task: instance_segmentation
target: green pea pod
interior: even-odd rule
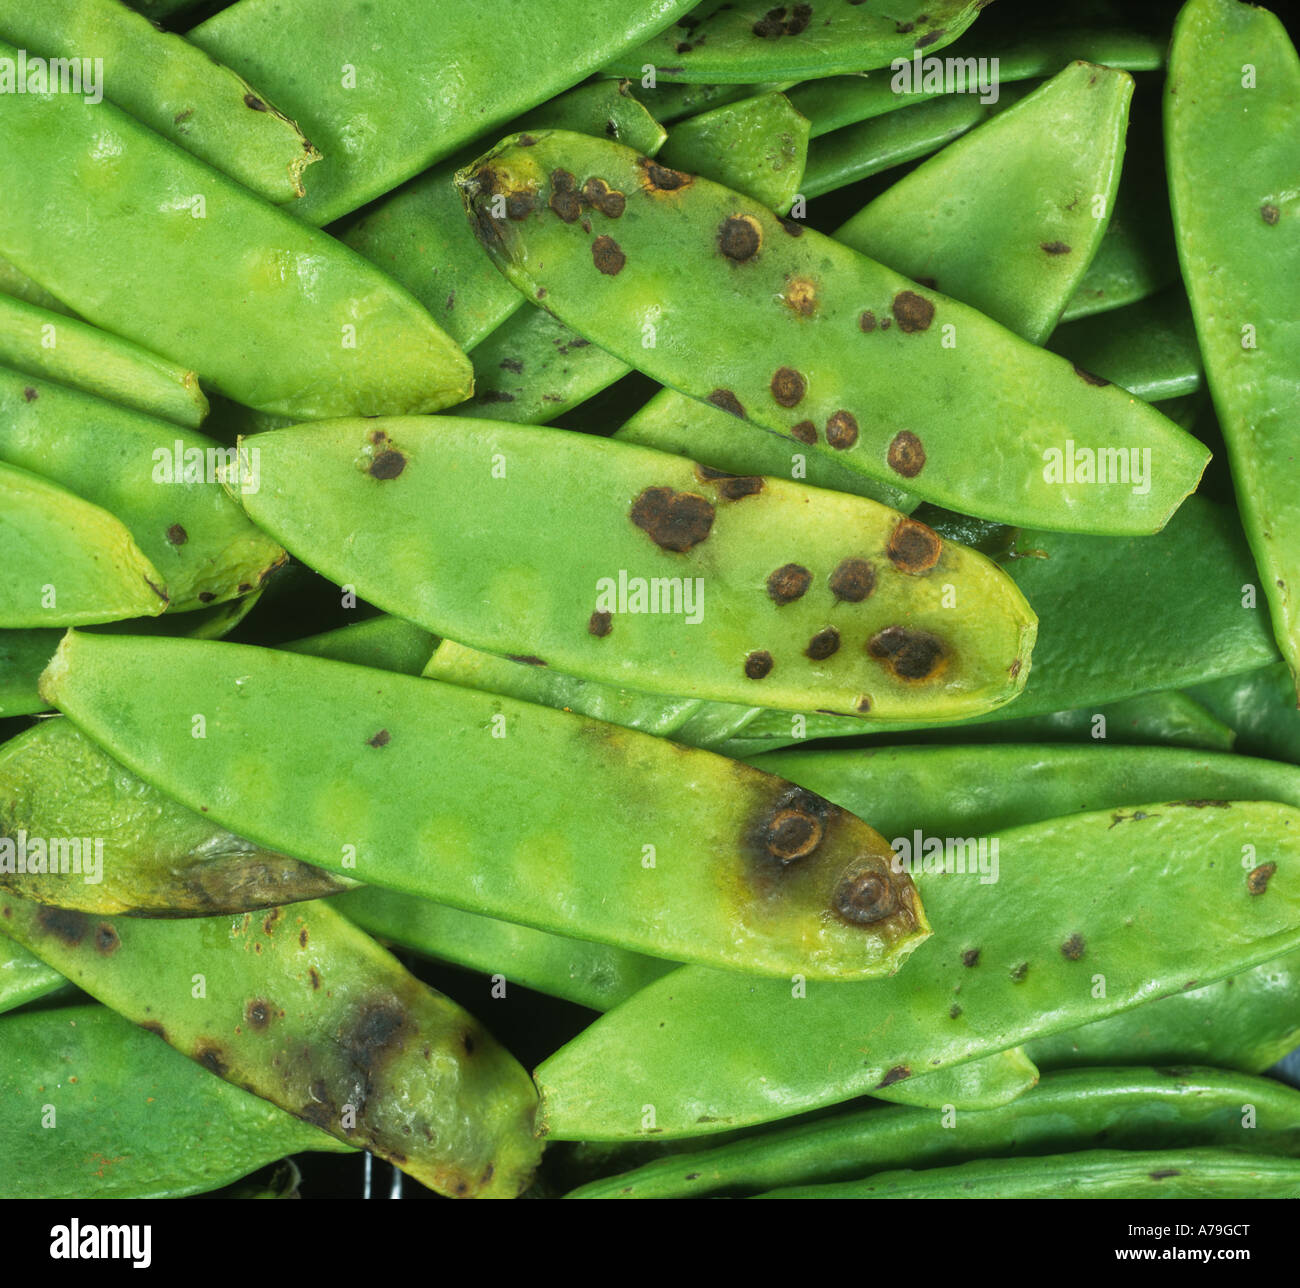
[[[627,82],[632,86],[632,92],[658,122],[666,126],[683,119],[765,91],[785,89],[785,82],[750,86],[742,83],[727,84],[659,83],[657,76],[644,72]]]
[[[46,998],[67,986],[63,976],[17,943],[0,937],[0,1013]]]
[[[555,131],[526,146],[511,139],[457,177],[481,240],[504,273],[528,296],[545,290],[547,307],[565,324],[662,382],[836,458],[871,476],[980,517],[1077,530],[1146,533],[1158,530],[1195,484],[1209,455],[1201,445],[1154,410],[1014,336],[967,306],[932,293],[820,234],[781,221],[751,201],[701,178],[690,179],[600,140]],[[628,198],[622,215],[597,219],[590,244],[579,222],[566,223],[568,187],[598,178]],[[1079,445],[1101,464],[1106,484],[1067,481],[1060,462]],[[525,218],[496,220],[491,212],[509,193]],[[953,419],[952,401],[980,409],[980,414]],[[644,345],[647,324],[654,330],[654,347]]]
[[[1045,1197],[1111,1199],[1271,1199],[1300,1196],[1300,1159],[1243,1155],[1231,1150],[1177,1148],[1163,1151],[1094,1150],[1035,1158],[973,1161],[951,1167],[883,1172],[861,1181],[780,1189],[756,1197],[771,1199],[891,1199],[944,1198],[1024,1199]]]
[[[389,615],[380,615],[357,623],[288,643],[282,646],[287,651],[374,667],[408,675],[420,675],[437,643],[436,638],[413,624]]]
[[[997,102],[985,104],[975,96],[947,95],[828,133],[810,143],[802,188],[804,197],[812,199],[939,150],[1020,99],[1032,86],[1008,86],[1001,90]]]
[[[641,988],[677,968],[678,963],[472,913],[377,887],[366,887],[332,900],[332,906],[376,938],[422,955],[500,978],[506,988],[515,983],[602,1012],[628,999]]]
[[[63,626],[158,614],[168,605],[162,576],[136,545],[126,527],[106,511],[46,479],[0,460],[0,548],[5,549],[7,565],[0,577],[0,629]]]
[[[1237,731],[1237,749],[1243,753],[1300,763],[1300,716],[1297,712],[1293,682],[1287,664],[1279,663],[1197,686],[1189,691],[1192,697]]]
[[[1063,325],[1052,334],[1050,347],[1076,364],[1153,403],[1194,392],[1202,386],[1202,368],[1194,327],[1184,291],[1176,286],[1111,313],[1091,315]]]
[[[953,144],[892,186],[836,231],[835,237],[850,247],[979,310],[1035,344],[1045,343],[1101,241],[1117,188],[1133,81],[1127,73],[1076,61],[1019,102]],[[971,236],[978,219],[982,236]]]
[[[1144,1062],[1164,1064],[1196,1062],[1253,1073],[1262,1073],[1300,1044],[1300,953],[1294,952],[1201,988],[1189,990],[1079,1028],[1037,1039],[1029,1045],[1035,1060],[1047,1068],[1075,1067]]]
[[[35,281],[20,271],[6,259],[0,256],[0,294],[11,296],[52,312],[70,315],[71,311]]]
[[[256,910],[331,894],[356,884],[244,840],[175,802],[121,766],[66,720],[46,719],[0,746],[0,888],[37,902],[99,915],[200,916]]]
[[[518,129],[564,129],[593,134],[615,140],[648,156],[655,156],[668,137],[663,123],[643,104],[628,80],[598,80],[572,89],[530,109],[519,117]]]
[[[351,1147],[262,1099],[211,1075],[142,1029],[100,1005],[85,1005],[7,1017],[0,1025],[0,1152],[6,1160],[0,1198],[174,1198],[217,1188],[286,1155],[303,1151],[348,1152]],[[41,1124],[53,1114],[52,1128]]]
[[[947,1168],[971,1159],[1060,1153],[1092,1145],[1102,1138],[1113,1148],[1130,1150],[1222,1146],[1289,1157],[1300,1153],[1300,1093],[1277,1083],[1208,1068],[1173,1070],[1135,1067],[1047,1073],[1038,1086],[1006,1108],[957,1117],[953,1126],[919,1109],[867,1107],[653,1162],[627,1173],[598,1180],[571,1192],[570,1198],[679,1198],[711,1195],[746,1196],[779,1186],[839,1182],[904,1167]],[[1245,1104],[1256,1108],[1254,1130],[1244,1129]]]
[[[1300,467],[1294,447],[1294,419],[1300,362],[1290,324],[1300,269],[1300,61],[1284,26],[1270,11],[1225,0],[1188,0],[1176,21],[1166,91],[1166,150],[1176,242],[1210,388],[1225,441],[1243,523],[1256,558],[1279,646],[1300,685],[1300,604],[1294,599],[1300,580]]]
[[[723,410],[668,388],[657,393],[615,432],[612,438],[687,457],[709,467],[743,475],[756,474],[805,482],[816,487],[863,496],[908,514],[916,508],[920,500],[899,488],[856,471],[830,455],[807,451],[804,443],[766,432],[759,427],[740,423]]]
[[[765,0],[747,0],[729,5],[707,0],[674,26],[611,59],[604,68],[607,74],[640,77],[648,65],[664,81],[729,83],[821,77],[885,66],[897,58],[910,59],[915,51],[934,52],[955,40],[974,20],[981,5],[977,0],[826,0],[816,6],[796,5],[789,10],[771,7]]]
[[[1025,683],[1035,622],[1009,580],[980,554],[940,542],[929,529],[863,498],[812,490],[783,480],[725,477],[678,458],[589,436],[483,421],[439,417],[348,421],[300,426],[242,440],[241,452],[257,454],[260,487],[242,498],[249,515],[312,567],[387,611],[479,649],[516,656],[583,678],[676,696],[795,709],[811,706],[888,716],[913,711],[936,717],[985,711],[1012,699]],[[546,522],[559,506],[572,520],[561,528]],[[590,537],[574,540],[578,517],[586,516]],[[853,541],[836,545],[830,535],[849,532]]]
[[[127,767],[178,801],[258,844],[367,882],[528,925],[650,953],[778,975],[843,978],[895,970],[929,930],[908,876],[890,871],[885,842],[866,825],[783,782],[710,754],[567,714],[450,685],[319,659],[238,645],[69,633],[42,681],[42,693]],[[526,808],[503,811],[499,786],[508,780]],[[202,715],[206,737],[194,738],[191,715]],[[418,812],[408,808],[414,792],[426,801]],[[620,805],[637,798],[635,817]],[[426,797],[431,773],[438,794]]]
[[[58,313],[0,294],[0,360],[6,367],[66,384],[147,414],[197,429],[208,412],[208,402],[199,387],[197,376],[125,340]]]
[[[1233,512],[1193,496],[1157,537],[1117,539],[1026,530],[1018,534],[1004,567],[1037,612],[1040,624],[1032,671],[1023,693],[1005,713],[1011,720],[1083,707],[1095,709],[1139,694],[1199,683],[1258,667],[1277,657],[1270,630],[1248,587],[1255,585],[1254,565]],[[775,738],[786,741],[936,727],[933,722],[882,722],[865,729],[860,722],[810,713],[795,726],[788,714],[762,713],[743,730],[745,739]],[[951,727],[977,729],[986,716]]]
[[[1272,802],[1237,802],[1213,809],[1191,802],[1092,812],[1034,823],[985,838],[987,858],[998,841],[997,881],[986,863],[919,880],[936,930],[931,944],[896,977],[831,988],[792,989],[788,983],[689,967],[666,977],[598,1021],[537,1068],[543,1134],[559,1138],[604,1139],[697,1135],[772,1120],[890,1086],[915,1073],[945,1068],[1248,969],[1300,946],[1300,885],[1295,878],[1300,810]],[[1214,909],[1215,936],[1204,934],[1206,909]]]
[[[1036,1085],[1039,1080],[1039,1070],[1021,1047],[1013,1047],[996,1054],[905,1080],[873,1092],[874,1098],[896,1103],[930,1109],[985,1110],[996,1108],[1016,1100]]]
[[[807,157],[809,124],[782,93],[769,93],[714,108],[675,126],[659,156],[666,165],[694,174],[704,174],[726,186],[748,194],[775,211],[787,212],[798,193]]]
[[[422,673],[428,677],[474,689],[566,710],[696,747],[712,749],[737,736],[759,714],[760,708],[645,693],[572,677],[548,667],[537,667],[444,640],[434,651]]]
[[[0,367],[0,461],[40,473],[119,517],[165,581],[171,611],[183,611],[247,594],[285,557],[281,548],[256,528],[216,480],[216,467],[236,453],[203,435],[57,383]],[[252,475],[242,485],[257,486]]]
[[[110,72],[93,90],[146,125],[273,203],[288,202],[303,195],[303,168],[320,160],[320,154],[293,123],[242,79],[179,36],[160,30],[146,17],[118,0],[42,0],[42,4],[7,3],[0,12],[0,38],[33,54],[90,62],[89,54]]]
[[[108,103],[91,105],[72,95],[3,95],[0,101],[6,147],[0,155],[0,186],[8,195],[0,211],[0,251],[89,321],[197,372],[204,382],[248,407],[299,418],[441,409],[469,395],[472,374],[466,357],[409,295],[353,253],[174,146]],[[16,50],[0,44],[0,57],[16,57]]]
[[[308,193],[295,213],[317,225],[328,223],[391,189],[477,137],[582,80],[613,52],[652,36],[689,8],[689,0],[556,0],[512,6],[508,14],[490,7],[446,4],[433,0],[377,8],[368,0],[241,0],[190,31],[191,42],[246,76],[305,127],[326,157],[309,175]]]
[[[456,1197],[514,1197],[526,1187],[541,1153],[532,1131],[537,1098],[526,1073],[473,1017],[408,974],[394,958],[320,900],[238,917],[179,920],[96,919],[79,912],[47,908],[9,895],[0,901],[0,928],[111,1008],[152,1031],[208,1070],[342,1140],[383,1157],[437,1192]]]

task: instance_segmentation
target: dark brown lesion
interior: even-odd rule
[[[900,572],[910,575],[920,575],[927,572],[937,564],[942,553],[942,539],[926,525],[910,518],[903,518],[896,526],[891,536],[886,552],[889,559]]]
[[[775,401],[783,407],[793,408],[801,402],[806,392],[806,381],[800,372],[792,367],[782,366],[775,371],[770,383],[770,390]]]
[[[670,193],[677,192],[690,186],[693,182],[693,177],[685,173],[664,166],[648,158],[640,158],[638,163],[643,173],[642,188],[647,194]]]
[[[407,464],[407,458],[402,452],[388,447],[374,456],[368,468],[368,473],[373,477],[380,480],[391,480],[401,475]]]
[[[696,477],[702,482],[716,487],[721,497],[726,500],[735,501],[758,494],[763,490],[764,482],[761,476],[741,476],[696,463],[694,470]]]
[[[626,256],[615,240],[607,235],[602,235],[597,237],[592,246],[592,258],[596,267],[602,275],[615,276],[621,272],[626,263]]]
[[[715,515],[714,506],[705,498],[694,493],[676,491],[669,487],[649,487],[642,491],[632,505],[629,517],[634,524],[645,532],[660,548],[679,553],[686,552],[709,537]]]
[[[95,932],[94,943],[96,951],[102,956],[110,956],[117,952],[121,945],[120,937],[112,924],[108,922],[101,922]]]
[[[907,1065],[896,1065],[889,1069],[882,1080],[877,1085],[877,1089],[886,1088],[912,1076],[912,1070]]]
[[[774,666],[774,660],[770,652],[763,650],[756,650],[748,654],[745,660],[744,669],[745,676],[752,680],[761,680],[771,673]]]
[[[840,635],[836,628],[828,626],[814,635],[810,640],[805,650],[805,656],[814,661],[826,660],[837,652],[840,646]]]
[[[866,559],[850,557],[843,560],[836,566],[829,579],[829,588],[838,600],[855,603],[864,601],[874,592],[876,585],[876,573],[873,565]]]
[[[789,431],[792,437],[805,444],[815,445],[818,440],[816,425],[810,420],[804,420],[795,424]]]
[[[264,999],[250,999],[245,1008],[245,1020],[254,1031],[264,1031],[269,1025],[274,1012],[271,1004]]]
[[[1274,862],[1268,862],[1255,868],[1248,874],[1246,883],[1248,892],[1254,897],[1265,893],[1271,879],[1276,871],[1278,865]]]
[[[935,313],[935,307],[933,303],[916,293],[909,290],[905,290],[898,293],[892,301],[891,310],[901,331],[910,334],[927,330],[931,324]]]
[[[832,909],[841,920],[856,926],[871,925],[893,916],[899,909],[899,889],[882,860],[861,860],[847,870],[836,885],[831,900]]]
[[[758,220],[750,214],[738,214],[727,217],[718,229],[717,240],[718,249],[723,256],[736,263],[750,262],[758,253],[762,244],[762,229]]]
[[[43,906],[37,910],[36,918],[38,925],[43,932],[54,937],[68,947],[77,947],[86,937],[90,928],[89,918],[82,912],[50,906]]]
[[[846,450],[853,447],[859,439],[859,427],[856,418],[847,410],[841,409],[834,412],[827,421],[825,435],[828,445],[837,450]]]
[[[719,388],[712,391],[707,397],[706,401],[723,411],[742,419],[746,417],[745,409],[733,391],[723,388]]]
[[[1071,247],[1067,244],[1058,240],[1041,244],[1041,249],[1047,254],[1051,256],[1060,256],[1071,252]]]
[[[884,664],[897,679],[911,683],[936,679],[946,667],[947,657],[942,641],[928,632],[895,624],[873,635],[866,646],[869,655]]]
[[[917,435],[906,429],[896,434],[888,447],[887,460],[890,468],[903,477],[911,479],[919,475],[924,467],[927,459],[923,443]]]
[[[767,593],[776,605],[785,605],[802,597],[811,586],[812,574],[806,567],[795,563],[789,563],[774,570],[766,580]]]
[[[609,218],[617,220],[625,211],[626,201],[624,194],[616,189],[611,189],[603,178],[593,177],[587,180],[583,187],[581,195],[584,203]]]
[[[612,614],[608,611],[593,611],[589,619],[587,629],[589,634],[597,638],[607,637],[612,632]]]
[[[1074,932],[1061,944],[1061,953],[1068,961],[1078,961],[1084,956],[1086,949],[1084,937],[1080,933]]]
[[[1074,372],[1078,376],[1086,383],[1092,386],[1099,387],[1105,387],[1111,385],[1110,381],[1091,372],[1077,365],[1073,365]]]

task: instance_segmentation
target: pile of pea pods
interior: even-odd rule
[[[384,1159],[418,1187],[449,1197],[1300,1198],[1300,1081],[1279,1064],[1300,1040],[1300,65],[1282,19],[1239,1],[1028,0],[706,0],[234,0],[0,0],[0,1197],[296,1196],[325,1153]]]

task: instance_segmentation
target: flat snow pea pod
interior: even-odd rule
[[[1025,98],[960,139],[893,185],[835,232],[836,238],[854,249],[979,310],[1037,345],[1046,342],[1101,241],[1118,184],[1133,81],[1127,73],[1076,61]]]
[[[767,90],[778,90],[786,87],[784,83],[753,85],[738,83],[727,84],[659,83],[657,77],[643,72],[626,83],[631,84],[633,93],[659,123],[666,126],[683,119]]]
[[[1005,713],[1011,719],[1113,703],[1138,694],[1195,684],[1252,669],[1276,658],[1275,646],[1263,611],[1242,588],[1255,583],[1253,561],[1232,511],[1192,496],[1157,537],[1117,539],[1029,530],[1018,533],[1004,566],[1040,617],[1032,672],[1022,694]],[[934,722],[882,722],[866,730],[859,722],[810,713],[795,727],[787,714],[763,713],[744,729],[745,738],[777,737],[786,740],[934,728]],[[978,728],[994,714],[952,726]]]
[[[107,78],[92,89],[154,130],[273,203],[287,202],[303,195],[302,171],[321,156],[292,121],[261,97],[252,86],[181,37],[158,29],[151,20],[119,0],[44,0],[38,5],[9,0],[0,7],[0,38],[33,54],[79,60],[91,50],[111,69]]]
[[[0,461],[40,473],[120,518],[165,582],[171,611],[183,611],[237,597],[254,589],[285,556],[283,550],[254,526],[216,479],[216,468],[236,453],[202,434],[54,382],[0,366]],[[256,476],[250,473],[239,486],[256,487]]]
[[[1175,285],[1157,294],[1110,313],[1089,315],[1059,327],[1052,335],[1050,347],[1079,366],[1109,380],[1141,398],[1153,402],[1179,397],[1200,389],[1204,377],[1195,331],[1184,291]]]
[[[8,1017],[0,1022],[0,1150],[6,1161],[0,1198],[174,1198],[215,1189],[288,1154],[306,1151],[347,1153],[351,1147],[272,1104],[210,1074],[147,1032],[101,1005],[83,1005]],[[55,1129],[41,1127],[43,1106],[54,1105]]]
[[[1256,558],[1279,646],[1294,675],[1300,677],[1300,463],[1295,450],[1295,417],[1300,371],[1295,305],[1300,276],[1300,61],[1284,26],[1270,11],[1230,0],[1188,0],[1175,23],[1165,101],[1166,150],[1176,243],[1210,388],[1226,444],[1243,525]]]
[[[52,312],[70,315],[71,311],[53,296],[41,285],[20,271],[6,259],[0,256],[0,294],[16,298]]]
[[[1192,697],[1234,728],[1237,733],[1237,749],[1246,754],[1300,763],[1300,715],[1296,708],[1294,687],[1288,666],[1283,662],[1196,686],[1189,691]]]
[[[245,912],[333,894],[356,883],[245,841],[174,801],[121,766],[67,720],[47,718],[0,746],[0,888],[36,902],[103,915],[196,916]]]
[[[73,625],[163,613],[168,603],[162,576],[139,549],[125,526],[110,513],[42,477],[0,460],[0,546],[6,553],[6,566],[0,576],[0,628],[26,628]]]
[[[513,0],[507,6],[449,5],[433,0],[377,8],[368,0],[241,0],[190,31],[189,40],[247,77],[304,126],[326,157],[309,175],[308,192],[296,213],[319,226],[332,221],[412,177],[478,136],[586,78],[612,53],[656,34],[690,7],[686,0]]]
[[[902,1081],[874,1092],[874,1098],[929,1109],[987,1110],[1011,1103],[1036,1085],[1040,1072],[1021,1047],[1012,1047],[998,1053]]]
[[[978,1058],[1268,961],[1300,946],[1299,811],[1285,804],[1239,801],[1216,809],[1198,808],[1198,802],[1138,806],[1117,820],[1110,809],[1028,824],[985,838],[989,855],[998,840],[999,879],[969,870],[918,877],[935,929],[932,943],[895,977],[799,991],[788,984],[689,967],[665,977],[601,1019],[540,1066],[534,1075],[542,1093],[541,1131],[556,1138],[632,1139],[652,1130],[666,1138],[708,1133],[785,1117],[897,1083],[908,1076]],[[1206,909],[1214,909],[1216,935],[1204,935]],[[1094,997],[1096,974],[1106,977],[1105,997]],[[1243,846],[1255,847],[1250,870],[1242,866]]]
[[[157,417],[197,429],[208,412],[208,404],[195,374],[154,355],[134,343],[57,313],[0,293],[0,362],[10,369],[54,380]]]
[[[383,614],[360,622],[282,645],[287,651],[375,667],[408,675],[420,675],[437,645],[436,638],[417,626],[392,616]]]
[[[251,518],[309,565],[387,611],[468,645],[622,688],[750,705],[937,717],[979,713],[1007,702],[1023,687],[1033,646],[1035,621],[1009,579],[982,555],[939,540],[931,530],[869,500],[777,480],[720,475],[687,460],[587,435],[443,416],[317,423],[242,439],[241,453],[257,453],[260,488],[241,497]]]
[[[920,499],[894,486],[853,470],[829,454],[807,452],[805,442],[770,433],[755,425],[743,424],[719,408],[668,388],[660,390],[615,432],[612,438],[688,457],[704,465],[738,474],[787,477],[818,487],[866,497],[908,514],[918,506]]]
[[[1289,1157],[1300,1154],[1300,1093],[1279,1084],[1211,1068],[1177,1069],[1133,1067],[1047,1073],[1038,1086],[1004,1109],[958,1116],[955,1128],[942,1125],[935,1114],[914,1109],[866,1107],[652,1162],[626,1173],[597,1180],[570,1193],[569,1198],[667,1198],[752,1195],[779,1186],[849,1181],[903,1167],[946,1168],[971,1159],[1056,1154],[1095,1144],[1100,1137],[1116,1150],[1219,1146]],[[1243,1103],[1256,1106],[1255,1129],[1243,1128]]]
[[[1030,1045],[1036,1059],[1048,1068],[1075,1067],[1144,1062],[1164,1064],[1195,1062],[1260,1074],[1300,1044],[1300,953],[1295,952],[1200,988],[1186,991],[1082,1027],[1034,1040]]]
[[[79,912],[49,908],[7,895],[0,902],[0,928],[114,1010],[151,1031],[207,1069],[350,1145],[368,1149],[440,1193],[456,1197],[514,1197],[526,1187],[541,1153],[532,1131],[537,1099],[527,1074],[472,1016],[407,973],[392,956],[320,900],[243,916],[184,920],[98,919]],[[205,996],[194,998],[194,975],[202,976]]]
[[[62,975],[26,949],[11,940],[0,938],[0,1012],[5,1012],[49,996],[64,988],[67,982]]]
[[[788,10],[772,8],[763,0],[745,0],[735,5],[706,0],[672,27],[613,58],[604,69],[610,74],[640,77],[645,66],[652,66],[658,78],[667,81],[729,83],[827,76],[885,66],[897,58],[911,59],[914,50],[935,51],[952,42],[972,24],[981,6],[977,0],[889,0],[823,0],[818,5],[798,4]]]
[[[1209,453],[1156,411],[1022,340],[963,304],[935,294],[827,237],[778,218],[750,200],[699,177],[689,178],[598,139],[552,131],[526,146],[512,138],[457,177],[479,237],[502,271],[528,296],[545,290],[546,305],[561,321],[657,380],[875,477],[969,514],[1060,529],[1145,533],[1159,530],[1199,478]],[[1155,461],[1141,492],[1122,482],[1057,481],[1049,454],[1067,451],[1067,442],[1127,464],[1131,453]],[[578,189],[595,178],[627,197],[619,217],[593,216],[592,235],[561,217],[570,177]],[[533,211],[522,220],[495,219],[494,203],[510,196]],[[981,412],[953,419],[954,399]],[[643,346],[644,325],[653,319],[657,343]]]
[[[659,157],[666,165],[694,174],[701,173],[733,189],[750,194],[769,208],[784,213],[789,209],[799,191],[807,155],[810,122],[781,93],[769,93],[718,107],[675,125]]]
[[[568,676],[550,667],[540,667],[466,647],[451,640],[443,640],[429,658],[422,674],[434,679],[566,710],[696,747],[711,749],[737,736],[760,711],[755,707],[646,693]]]
[[[780,1189],[755,1197],[769,1199],[910,1199],[925,1198],[1002,1199],[1051,1197],[1110,1199],[1268,1199],[1300,1196],[1300,1159],[1240,1154],[1233,1150],[1175,1148],[1161,1151],[1092,1150],[1045,1157],[976,1161],[919,1171],[909,1169],[880,1173],[860,1181]]]
[[[463,353],[406,292],[354,253],[192,157],[108,103],[90,105],[67,93],[42,96],[0,95],[5,147],[0,157],[0,187],[10,195],[0,211],[0,251],[86,319],[196,372],[205,383],[248,407],[299,418],[437,410],[469,396],[472,371]],[[0,57],[15,57],[16,50],[0,44]]]
[[[78,726],[148,782],[251,840],[335,872],[488,915],[658,955],[786,976],[797,970],[812,978],[849,978],[894,970],[929,930],[908,875],[890,871],[888,847],[872,828],[790,785],[708,753],[564,713],[443,683],[246,645],[69,634],[42,680],[43,695],[77,714]],[[206,738],[194,739],[183,711],[204,714]],[[503,811],[499,788],[507,780],[523,809]],[[426,802],[419,811],[408,808],[414,792]],[[638,799],[635,818],[618,803]]]
[[[517,984],[603,1012],[622,1002],[648,984],[677,968],[675,962],[479,915],[377,887],[365,887],[333,901],[331,905],[376,938],[420,954],[494,976],[500,976],[509,984]]]

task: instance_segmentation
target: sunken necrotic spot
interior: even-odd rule
[[[920,474],[926,463],[926,454],[922,442],[917,435],[906,429],[896,434],[888,447],[887,460],[890,468],[904,478],[914,478]]]
[[[918,575],[929,571],[938,562],[942,549],[942,541],[934,531],[924,524],[909,518],[902,518],[892,533],[886,552],[890,560],[899,571],[911,575]]]
[[[712,391],[707,397],[707,401],[714,406],[732,415],[743,419],[746,415],[745,409],[736,396],[731,390],[719,388]]]
[[[759,251],[762,241],[761,225],[753,216],[746,214],[730,216],[724,220],[718,231],[718,248],[725,257],[737,263],[750,261]]]
[[[890,626],[879,632],[868,641],[867,648],[869,655],[885,664],[896,678],[910,682],[917,682],[932,678],[943,669],[944,657],[943,645],[938,638],[927,632],[901,626]]]
[[[692,182],[690,175],[660,165],[650,159],[642,159],[641,164],[645,172],[647,191],[674,192],[686,187]]]
[[[1260,207],[1261,217],[1265,223],[1271,226],[1278,223],[1280,216],[1279,210],[1277,206],[1270,204],[1266,204]]]
[[[827,443],[836,450],[846,450],[854,446],[858,440],[859,428],[855,417],[848,411],[841,409],[833,413],[827,422],[825,433]]]
[[[840,562],[830,576],[829,585],[832,592],[838,600],[855,603],[863,601],[873,593],[876,583],[876,575],[873,565],[866,560],[859,558],[846,558]]]
[[[89,928],[88,918],[81,912],[49,906],[42,906],[37,913],[37,921],[42,930],[58,939],[67,946],[73,947],[81,943]]]
[[[812,574],[806,567],[792,562],[773,571],[768,577],[766,583],[768,595],[777,605],[785,605],[803,596],[811,585]]]
[[[694,470],[696,477],[702,482],[716,487],[724,500],[737,501],[760,493],[763,488],[763,479],[758,476],[746,476],[736,475],[696,463]]]
[[[874,312],[870,310],[865,310],[859,315],[858,323],[860,330],[865,333],[870,333],[875,331],[877,327],[877,320]]]
[[[834,627],[826,627],[811,638],[805,652],[805,656],[812,660],[817,661],[825,660],[831,656],[840,648],[840,634]]]
[[[750,653],[746,658],[744,666],[744,673],[748,679],[759,680],[765,678],[771,671],[774,665],[772,655],[768,651],[760,650]]]
[[[576,191],[576,179],[571,173],[562,169],[555,169],[550,177],[552,191],[548,203],[549,207],[563,222],[570,223],[576,222],[581,213],[581,201]]]
[[[612,614],[608,611],[595,611],[590,616],[587,627],[588,633],[596,638],[604,638],[612,632]]]
[[[169,543],[173,545],[182,545],[186,543],[188,539],[188,535],[186,530],[181,524],[177,523],[172,525],[167,530],[166,537]]]
[[[909,290],[904,290],[894,297],[891,307],[892,313],[902,331],[906,333],[925,331],[930,326],[935,310],[934,305],[923,297]]]
[[[613,189],[601,178],[594,177],[588,179],[582,190],[582,198],[585,203],[609,218],[616,219],[623,214],[626,203],[623,193]]]
[[[1084,955],[1086,946],[1084,938],[1081,934],[1074,932],[1061,945],[1061,953],[1068,961],[1079,961]]]
[[[715,517],[714,506],[703,497],[693,493],[678,492],[668,487],[651,487],[642,491],[633,504],[630,514],[632,522],[648,534],[660,548],[680,553],[687,551],[708,537]]]
[[[1269,862],[1252,869],[1247,878],[1247,890],[1253,896],[1263,894],[1266,890],[1270,880],[1276,871],[1277,866],[1275,862]]]
[[[790,432],[792,437],[806,444],[814,444],[818,441],[816,427],[812,421],[804,420],[791,427]]]
[[[97,952],[105,956],[110,956],[120,948],[120,939],[113,925],[107,922],[101,922],[95,932],[94,943]]]
[[[1041,249],[1050,256],[1057,256],[1070,253],[1071,247],[1060,240],[1041,244]]]
[[[405,469],[407,460],[403,453],[392,449],[387,449],[376,455],[371,462],[368,472],[373,477],[380,480],[390,480],[399,476]]]
[[[622,270],[626,262],[626,257],[614,239],[606,235],[598,236],[592,246],[592,256],[595,266],[604,275],[615,276]]]
[[[897,910],[896,891],[882,865],[867,865],[860,863],[850,867],[840,879],[832,895],[832,906],[837,915],[850,924],[869,925],[889,917]]]
[[[798,405],[806,393],[806,381],[800,372],[788,366],[784,366],[777,369],[772,378],[770,388],[773,398],[781,407],[792,408]]]
[[[1110,381],[1084,369],[1074,364],[1073,371],[1087,384],[1098,387],[1105,387],[1111,384]]]

